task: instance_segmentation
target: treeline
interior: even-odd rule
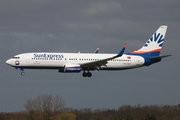
[[[70,112],[75,114],[77,118],[76,120],[180,120],[180,104],[177,105],[172,106],[168,105],[163,105],[159,106],[157,105],[145,106],[141,106],[139,105],[135,106],[125,105],[120,107],[116,110],[117,109],[96,109],[98,110],[87,109],[75,110],[73,109],[65,112]]]
[[[180,120],[180,104],[172,106],[168,105],[157,106],[159,105],[144,106],[140,106],[140,105],[135,106],[125,105],[120,107],[116,110],[117,109],[100,109],[92,110],[91,108],[77,109],[70,108],[66,108],[61,112],[57,113],[56,117],[55,117],[49,116],[51,117],[45,116],[43,118],[43,114],[41,113],[40,113],[36,115],[40,117],[38,118],[32,118],[32,117],[28,111],[13,112],[9,113],[3,112],[0,113],[0,120],[41,120],[39,119],[46,120]]]
[[[14,112],[1,112],[0,115],[0,120],[180,120],[180,104],[176,105],[153,105],[147,106],[135,105],[137,106],[124,105],[120,107],[117,109],[100,109],[92,110],[91,108],[77,109],[69,108],[65,108],[65,102],[61,97],[55,96],[57,97],[53,97],[50,95],[42,95],[44,96],[39,96],[35,99],[29,99],[24,105],[26,109],[26,111]]]

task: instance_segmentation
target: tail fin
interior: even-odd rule
[[[157,30],[144,45],[142,48],[136,51],[131,52],[131,54],[140,55],[148,55],[153,57],[154,56],[159,56],[161,51],[165,36],[167,28],[167,26],[165,25],[161,26],[157,29]]]

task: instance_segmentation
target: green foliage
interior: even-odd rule
[[[72,113],[61,113],[57,115],[55,119],[56,120],[76,120],[76,115]]]

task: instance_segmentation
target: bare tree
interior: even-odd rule
[[[45,120],[49,120],[54,119],[56,115],[62,112],[63,112],[65,105],[66,105],[64,100],[62,100],[64,99],[58,96],[54,97],[53,97],[50,95],[41,95],[43,96],[39,96],[35,99],[33,101],[32,99],[28,99],[27,101],[24,105],[29,114],[29,118],[32,120],[37,120],[37,119],[41,120],[41,119]]]

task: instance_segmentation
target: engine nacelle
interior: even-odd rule
[[[65,64],[64,69],[59,69],[58,72],[62,72],[73,73],[73,72],[76,73],[81,72],[82,69],[81,69],[80,65],[66,65]]]

